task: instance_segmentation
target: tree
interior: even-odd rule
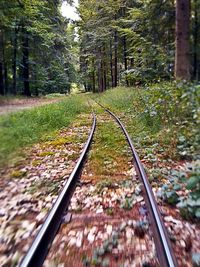
[[[0,94],[4,94],[9,92],[13,94],[23,94],[28,96],[56,92],[64,93],[70,90],[70,86],[71,82],[75,81],[73,62],[72,63],[73,51],[71,50],[72,40],[67,31],[69,23],[60,13],[61,0],[35,0],[31,1],[27,0],[1,0],[0,7]]]
[[[190,32],[190,1],[188,0],[176,0],[176,38],[175,42],[176,44],[175,63],[175,78],[177,79],[181,79],[190,80],[190,67],[191,69],[190,60],[190,48],[189,44]]]
[[[171,75],[171,71],[170,67],[174,59],[174,31],[175,9],[173,0],[167,1],[156,0],[152,1],[147,0],[143,1],[135,0],[120,0],[116,1],[112,0],[107,1],[103,0],[99,1],[95,0],[81,0],[78,8],[81,19],[79,23],[79,32],[81,43],[81,71],[84,82],[87,88],[97,88],[100,92],[109,87],[115,87],[120,84],[129,86],[138,83],[163,79],[169,79]],[[95,80],[96,86],[91,86]]]
[[[0,31],[0,95],[4,95],[4,87],[3,72],[3,32],[1,28]]]

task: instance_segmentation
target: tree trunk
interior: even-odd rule
[[[99,60],[98,65],[98,78],[99,88],[99,92],[103,92],[104,88],[104,83],[103,78],[104,80],[103,73],[103,66],[102,51],[100,47],[99,51],[98,62]]]
[[[3,32],[4,31],[0,30],[0,95],[4,95],[5,92],[4,83],[3,66]]]
[[[107,74],[106,67],[106,59],[107,55],[106,54],[106,49],[104,44],[103,52],[103,56],[102,54],[103,58],[103,63],[102,61],[103,67],[102,65],[103,69],[102,71],[103,81],[103,90],[104,92],[107,88],[107,81],[106,72]]]
[[[124,56],[124,62],[125,70],[127,70],[127,47],[126,40],[126,36],[123,37],[123,42]]]
[[[4,78],[5,90],[5,94],[6,94],[10,93],[8,91],[8,76],[7,65],[5,61],[5,57],[4,60]]]
[[[99,56],[98,63],[98,92],[102,92],[102,86],[101,71],[101,59]]]
[[[189,41],[190,19],[190,0],[176,0],[176,43],[175,64],[175,78],[178,79],[182,79],[189,80],[190,78],[190,64],[189,45]]]
[[[123,50],[124,54],[124,62],[125,70],[126,72],[128,68],[127,59],[127,49],[126,36],[124,36],[123,39],[123,48],[124,52]],[[125,77],[126,83],[126,85],[129,86],[129,83],[127,79],[127,72]]]
[[[16,27],[15,26],[15,31],[13,43],[13,60],[12,64],[13,78],[12,92],[15,96],[17,92],[16,83],[17,69],[16,69],[17,53],[17,35],[18,31]]]
[[[117,30],[115,30],[114,35],[114,87],[117,87],[118,81],[118,65],[117,67],[118,61],[118,52],[117,54],[118,46],[118,39]],[[116,17],[115,15],[115,19],[116,21]]]
[[[23,74],[24,86],[24,90],[23,94],[27,96],[31,96],[29,80],[29,38],[27,30],[24,30],[23,43]]]
[[[100,63],[101,61],[100,66],[100,92],[103,92],[104,90],[104,83],[103,68],[103,61],[101,57],[101,59]]]
[[[193,66],[193,78],[197,80],[198,80],[198,20],[197,7],[198,9],[197,4],[197,0],[194,0],[194,31],[193,35],[194,41],[194,57],[193,61],[194,59]]]
[[[92,73],[92,90],[94,94],[96,92],[95,83],[95,68]]]
[[[103,62],[103,74],[102,72],[103,80],[103,91],[105,91],[107,87],[106,71],[106,65],[104,60]]]
[[[5,41],[5,37],[3,33],[2,35],[2,48],[3,64],[3,72],[4,88],[4,94],[7,94],[8,92],[8,76],[7,65],[5,53],[5,48],[6,44]]]
[[[96,81],[95,80],[95,61],[93,57],[92,64],[93,68],[92,75],[92,90],[94,94],[96,90],[95,85]]]
[[[113,60],[112,45],[112,40],[110,40],[110,71],[111,79],[111,83],[112,89],[114,87],[114,83],[113,70]]]

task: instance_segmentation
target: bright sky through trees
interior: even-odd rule
[[[61,11],[62,15],[68,18],[73,20],[77,20],[79,19],[79,15],[76,12],[76,8],[78,5],[78,0],[74,0],[74,2],[73,6],[71,6],[65,2],[65,3],[62,4]]]

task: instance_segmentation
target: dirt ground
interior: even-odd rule
[[[5,115],[9,113],[14,112],[20,111],[25,109],[29,109],[35,107],[47,104],[54,103],[59,101],[64,98],[55,98],[51,99],[39,98],[24,98],[20,99],[7,99],[0,101],[0,115]]]

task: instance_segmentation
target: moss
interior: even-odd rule
[[[66,144],[70,142],[69,141],[68,138],[62,138],[61,136],[61,138],[48,142],[49,145],[56,146],[61,146]]]
[[[32,162],[32,166],[37,166],[41,164],[43,162],[40,160],[35,160],[33,161]]]
[[[54,155],[55,153],[51,151],[44,151],[43,153],[42,151],[39,155],[39,157],[42,157]]]
[[[11,177],[14,178],[20,178],[24,176],[25,176],[26,172],[25,171],[15,170],[13,172],[12,170]]]
[[[75,153],[74,153],[70,155],[69,154],[67,158],[69,159],[67,160],[76,160],[78,158],[79,154]]]
[[[110,216],[113,216],[114,212],[112,208],[108,208],[107,210],[106,208],[106,214]]]

